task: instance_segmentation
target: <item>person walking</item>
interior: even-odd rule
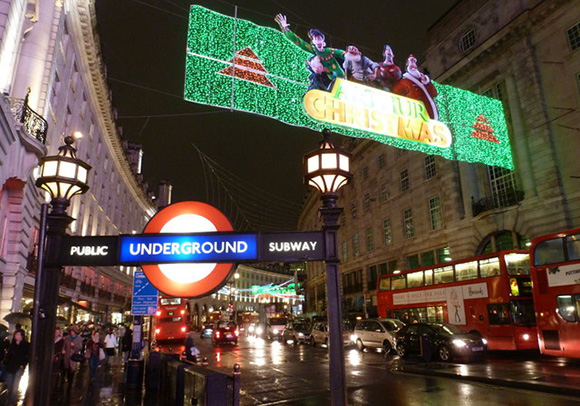
[[[30,345],[24,338],[24,332],[21,330],[16,330],[13,336],[13,340],[8,349],[5,362],[7,374],[5,382],[8,390],[8,394],[9,404],[15,404],[18,397],[18,389],[20,381],[26,367],[29,362],[30,352]]]
[[[58,326],[55,330],[53,354],[51,376],[52,382],[51,382],[53,393],[59,386],[60,381],[61,383],[60,377],[62,370],[63,360],[64,346],[64,342],[62,332]]]
[[[121,349],[123,353],[124,357],[124,362],[127,363],[131,353],[132,349],[133,333],[129,325],[127,325],[122,339],[121,345]]]
[[[73,360],[73,354],[77,353],[82,354],[83,346],[82,338],[79,334],[79,330],[73,325],[69,330],[69,334],[64,339],[63,373],[62,380],[66,377],[68,387],[71,388],[78,361]]]
[[[95,329],[92,333],[90,338],[87,342],[85,350],[85,357],[89,359],[89,375],[91,382],[95,381],[97,374],[98,368],[100,361],[100,351],[104,346],[103,342],[100,339],[99,332]]]
[[[110,366],[110,358],[115,356],[115,351],[117,344],[117,338],[112,328],[109,328],[107,333],[104,338],[105,352],[106,356],[105,361],[105,365]]]
[[[193,362],[197,362],[197,355],[199,355],[199,349],[195,345],[194,338],[195,334],[194,330],[193,325],[189,325],[189,330],[186,335],[185,342],[185,354],[187,360]]]

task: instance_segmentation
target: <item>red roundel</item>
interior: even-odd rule
[[[174,263],[172,264],[142,265],[143,272],[152,285],[160,291],[168,295],[179,297],[197,297],[206,296],[217,290],[226,280],[232,268],[233,263]],[[222,232],[234,231],[229,220],[219,210],[205,203],[192,201],[186,201],[173,204],[168,206],[152,217],[144,229],[143,233],[175,233]]]

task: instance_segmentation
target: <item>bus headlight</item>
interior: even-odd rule
[[[528,341],[530,337],[529,334],[525,333],[527,334],[523,334],[522,337],[525,341]]]

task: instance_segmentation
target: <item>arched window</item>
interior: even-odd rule
[[[476,255],[486,254],[505,250],[522,249],[527,249],[530,242],[529,238],[521,235],[514,231],[507,230],[503,230],[491,234],[484,238],[477,249]]]

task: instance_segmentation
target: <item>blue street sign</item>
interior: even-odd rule
[[[231,262],[247,260],[254,260],[258,258],[258,234],[230,234],[208,233],[207,234],[191,235],[164,234],[148,235],[121,236],[119,257],[120,263],[138,263],[143,264],[148,263],[153,264],[183,262]]]
[[[157,311],[158,301],[158,291],[148,280],[142,270],[134,272],[133,285],[132,306],[131,315],[155,315]]]

